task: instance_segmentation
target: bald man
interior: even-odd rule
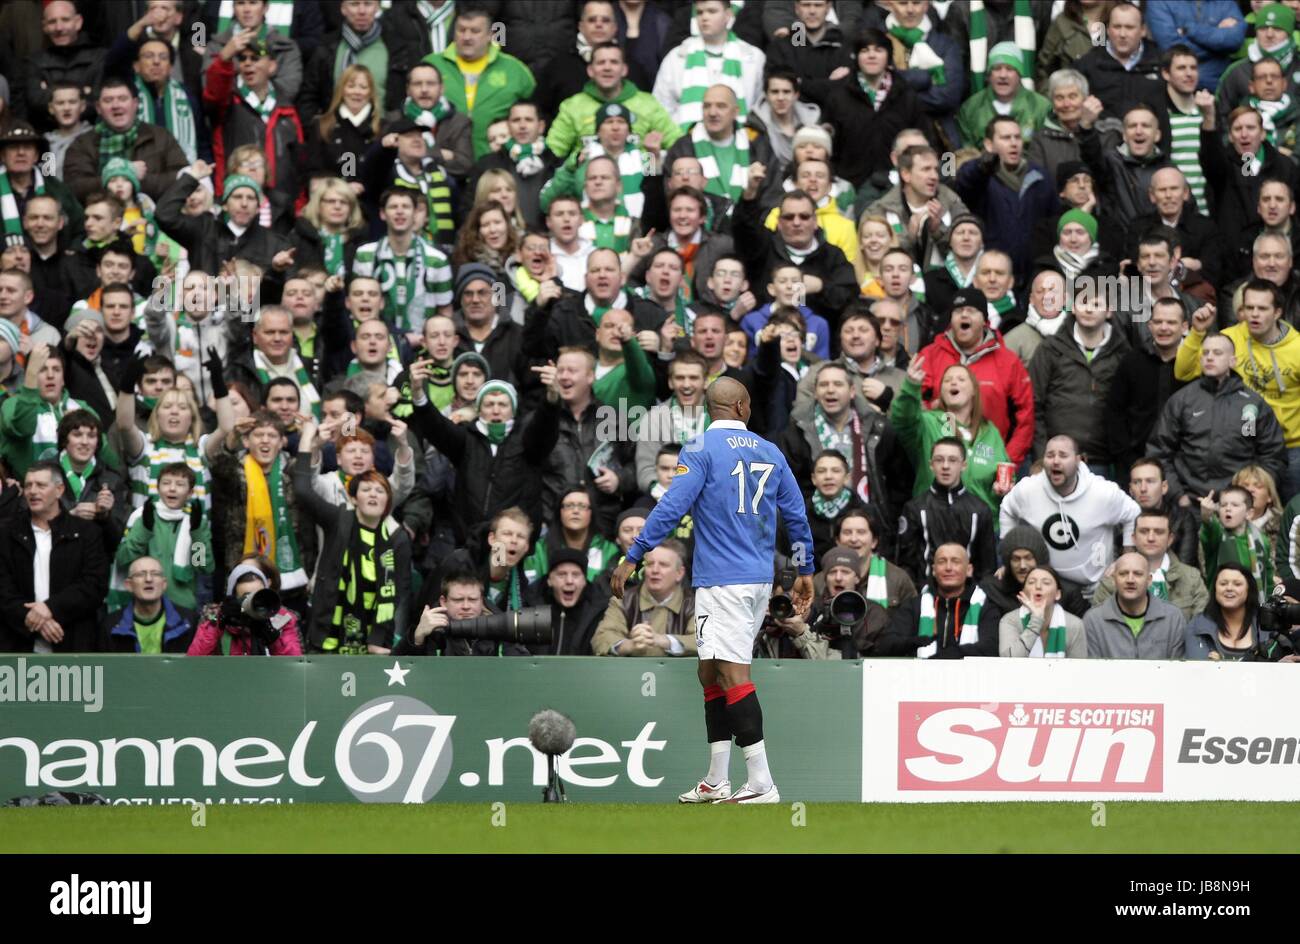
[[[1149,592],[1152,578],[1148,561],[1142,554],[1131,552],[1121,555],[1112,568],[1116,594],[1086,613],[1084,619],[1089,658],[1175,660],[1184,658],[1184,636],[1186,620],[1178,608]]]
[[[755,642],[762,628],[772,590],[778,508],[793,542],[794,558],[799,574],[793,588],[794,605],[805,615],[812,600],[815,552],[800,489],[780,449],[746,429],[751,410],[749,393],[741,383],[724,376],[708,386],[707,399],[712,426],[683,446],[674,478],[610,580],[616,598],[622,597],[626,581],[647,553],[668,537],[686,513],[694,520],[693,579],[700,682],[704,691],[706,732],[710,746],[710,767],[707,776],[678,799],[684,803],[771,804],[781,800],[768,768],[762,729],[762,711],[749,673]],[[748,773],[745,785],[733,794],[728,777],[732,738],[744,753]]]

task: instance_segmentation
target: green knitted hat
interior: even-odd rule
[[[232,174],[225,177],[222,194],[222,202],[227,201],[236,189],[247,188],[253,190],[259,202],[262,198],[262,189],[251,177],[241,174]]]
[[[1058,238],[1065,226],[1070,223],[1079,223],[1089,234],[1094,244],[1098,237],[1098,222],[1094,216],[1079,209],[1075,208],[1062,213],[1057,226],[1057,232]]]
[[[1295,29],[1295,15],[1291,8],[1281,3],[1273,3],[1259,9],[1255,14],[1257,31],[1260,27],[1268,27],[1280,29],[1289,34]]]
[[[135,192],[139,193],[141,186],[139,178],[130,162],[121,157],[113,157],[106,162],[101,173],[101,183],[106,187],[111,180],[120,177],[127,179],[132,185]]]
[[[1013,41],[1007,41],[996,44],[990,51],[988,61],[988,71],[998,65],[1006,65],[1015,69],[1023,78],[1025,73],[1024,55],[1021,49]]]

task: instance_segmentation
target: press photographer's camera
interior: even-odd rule
[[[446,629],[447,636],[452,638],[514,643],[526,646],[536,644],[548,644],[552,642],[551,608],[546,605],[519,610],[485,615],[468,619],[450,621]]]
[[[220,622],[222,627],[238,635],[250,635],[268,647],[278,639],[282,628],[275,619],[281,608],[281,598],[275,590],[267,588],[235,597],[228,597],[221,603]]]
[[[1260,607],[1258,617],[1260,628],[1266,631],[1279,634],[1287,634],[1291,628],[1300,624],[1300,603],[1287,602],[1282,596],[1274,596],[1263,602]]]

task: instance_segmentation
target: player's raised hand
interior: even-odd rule
[[[799,575],[793,586],[791,595],[797,612],[801,618],[806,617],[812,602],[814,593],[814,584],[812,575]]]
[[[620,599],[624,594],[626,582],[636,569],[636,563],[624,557],[611,575],[611,588],[615,597]]]

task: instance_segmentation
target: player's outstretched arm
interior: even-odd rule
[[[647,519],[641,533],[629,549],[627,560],[638,564],[646,553],[667,538],[685,514],[689,513],[705,484],[708,474],[708,455],[704,449],[691,450],[689,445],[680,452],[676,473],[667,490]]]

